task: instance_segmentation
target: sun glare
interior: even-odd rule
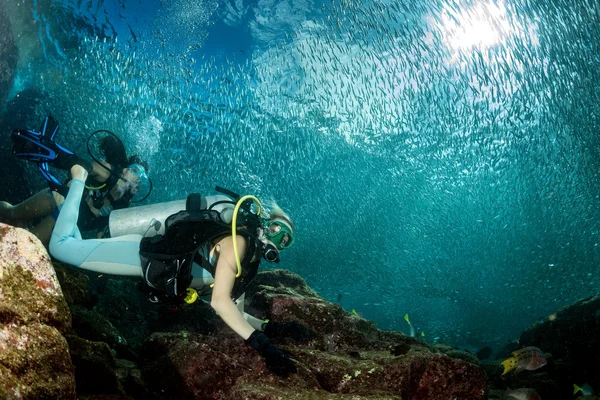
[[[511,31],[511,27],[504,4],[500,2],[496,4],[481,2],[473,7],[458,11],[446,5],[442,14],[438,20],[438,26],[444,34],[445,39],[448,45],[454,49],[468,49],[476,46],[482,48],[489,47],[503,43]]]

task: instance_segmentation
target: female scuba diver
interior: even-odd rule
[[[108,216],[111,210],[129,207],[132,197],[139,191],[140,181],[147,178],[142,162],[137,156],[128,157],[123,144],[114,134],[102,138],[99,148],[106,160],[99,160],[92,156],[95,160],[91,164],[53,141],[60,125],[49,115],[44,121],[39,133],[27,130],[18,130],[12,133],[13,151],[16,156],[36,163],[42,175],[48,183],[49,189],[42,190],[24,201],[14,206],[8,202],[0,201],[0,220],[13,225],[28,225],[32,222],[39,221],[30,231],[47,247],[61,205],[68,188],[51,173],[49,166],[61,169],[68,170],[76,163],[84,164],[90,172],[90,181],[82,201],[80,211],[81,215],[78,224],[81,231],[95,231],[98,238],[102,236],[108,224]]]
[[[137,208],[117,211],[111,215],[111,238],[82,240],[77,227],[78,211],[88,172],[78,164],[71,168],[72,181],[50,241],[50,253],[58,260],[81,268],[105,274],[139,277],[142,289],[151,301],[171,304],[192,303],[200,295],[211,295],[211,306],[227,325],[265,358],[267,367],[276,374],[284,377],[296,371],[296,365],[288,355],[271,343],[269,337],[290,337],[296,340],[310,339],[310,330],[297,322],[283,323],[261,320],[243,312],[245,289],[256,273],[262,256],[268,261],[278,261],[279,252],[293,244],[294,227],[288,216],[276,206],[267,219],[258,218],[262,208],[258,200],[250,196],[245,196],[235,202],[224,196],[209,196],[189,195],[183,210],[169,216],[163,224],[154,219],[138,233],[116,236],[112,226],[114,215],[133,213]],[[164,224],[164,234],[149,237],[145,234],[153,227],[157,230]],[[251,213],[249,197],[258,203],[258,213]],[[170,203],[162,203],[159,208],[165,211]],[[133,222],[143,219],[136,216]],[[145,206],[138,209],[146,209],[153,206]]]

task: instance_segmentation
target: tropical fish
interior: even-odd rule
[[[573,393],[574,394],[578,394],[576,393],[580,392],[584,395],[593,395],[594,393],[593,388],[587,383],[584,384],[584,385],[580,387],[576,384],[573,385],[574,388]]]
[[[542,400],[538,393],[534,389],[530,388],[521,388],[514,390],[507,388],[506,395],[506,399],[525,400]]]
[[[538,369],[547,364],[547,360],[545,355],[538,347],[529,346],[512,352],[513,356],[501,363],[504,368],[503,375],[514,369],[518,372],[525,370],[533,371]]]
[[[408,314],[405,314],[404,318],[409,325],[410,329],[410,337],[415,337],[415,329],[411,322],[410,322]]]
[[[354,309],[353,308],[351,312],[353,312],[351,313],[361,318],[363,318],[363,313],[359,312],[358,312]]]

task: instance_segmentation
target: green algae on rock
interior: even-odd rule
[[[0,296],[0,385],[3,399],[75,399],[75,382],[73,368],[67,343],[61,333],[69,330],[71,326],[71,316],[59,285],[47,252],[36,238],[25,230],[0,224]]]

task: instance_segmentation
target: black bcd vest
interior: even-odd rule
[[[139,288],[151,302],[166,304],[181,304],[192,281],[192,266],[194,262],[206,269],[214,276],[215,272],[214,267],[198,253],[199,249],[209,241],[224,235],[231,234],[231,225],[224,223],[218,211],[207,209],[202,209],[198,207],[200,195],[193,194],[188,197],[186,209],[168,217],[165,222],[165,234],[151,237],[143,238],[140,244],[140,257],[143,274],[143,278],[139,284]],[[256,240],[249,230],[238,226],[237,234],[244,237],[247,241],[247,249],[241,262],[242,268],[242,275],[236,279],[231,293],[234,300],[243,294],[247,286],[257,273],[260,259],[250,262],[258,249]],[[246,213],[246,217],[239,218],[238,225],[242,224],[246,227],[255,227],[257,222],[253,221],[257,217],[253,214]]]

